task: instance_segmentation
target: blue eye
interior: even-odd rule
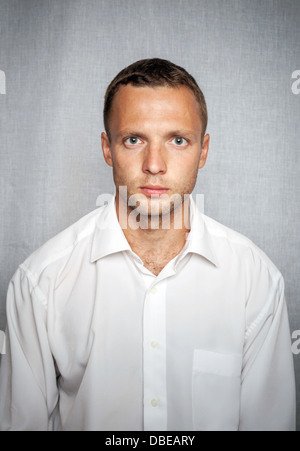
[[[130,137],[125,140],[125,143],[131,145],[135,145],[141,143],[141,140],[138,138],[134,136]]]
[[[187,144],[186,138],[185,140],[183,137],[177,136],[179,137],[175,137],[172,142],[178,146],[182,146]]]

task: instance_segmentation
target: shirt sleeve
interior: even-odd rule
[[[249,296],[247,309],[248,313],[247,327],[245,339],[241,392],[240,417],[240,430],[252,431],[256,430],[267,431],[295,431],[295,379],[292,353],[291,348],[291,340],[287,310],[284,294],[284,282],[280,273],[270,274],[266,269],[261,267],[259,273],[252,285]]]
[[[58,394],[55,367],[47,337],[46,318],[46,299],[29,272],[25,273],[24,269],[19,268],[10,283],[7,298],[7,328],[6,335],[7,345],[6,354],[2,356],[0,370],[0,430],[5,431],[11,430],[16,431],[44,431],[52,429],[53,416],[57,406]]]

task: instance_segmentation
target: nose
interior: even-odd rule
[[[158,143],[149,143],[145,150],[145,154],[143,162],[143,171],[144,173],[153,175],[162,174],[166,173],[167,169],[166,160],[164,152],[163,146]]]

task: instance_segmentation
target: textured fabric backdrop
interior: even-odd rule
[[[300,192],[299,145],[300,90],[291,74],[300,68],[300,2],[296,0],[102,0],[0,0],[0,127],[1,251],[0,274],[0,330],[5,329],[5,296],[9,280],[18,265],[35,249],[52,236],[94,208],[98,194],[114,192],[111,171],[103,162],[100,145],[103,97],[107,84],[120,69],[138,59],[155,56],[165,58],[183,66],[194,75],[206,95],[209,113],[208,131],[211,135],[211,149],[206,167],[200,172],[195,192],[205,194],[205,213],[249,237],[270,256],[285,277],[286,293],[292,331],[300,330],[299,196]],[[300,343],[294,342],[298,392],[300,384]]]

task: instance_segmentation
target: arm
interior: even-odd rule
[[[247,327],[244,351],[244,361],[242,377],[240,417],[240,430],[285,431],[295,430],[295,380],[289,327],[286,304],[284,297],[284,284],[281,275],[275,285],[271,278],[258,279],[252,290],[249,300],[249,310],[254,309],[256,316]],[[266,301],[259,313],[259,306],[261,302],[261,295]]]
[[[55,367],[47,337],[46,322],[46,301],[45,297],[29,273],[25,274],[24,269],[19,268],[10,283],[7,298],[7,354],[2,356],[0,371],[0,430],[42,431],[51,429],[51,418],[57,404],[58,396]]]

